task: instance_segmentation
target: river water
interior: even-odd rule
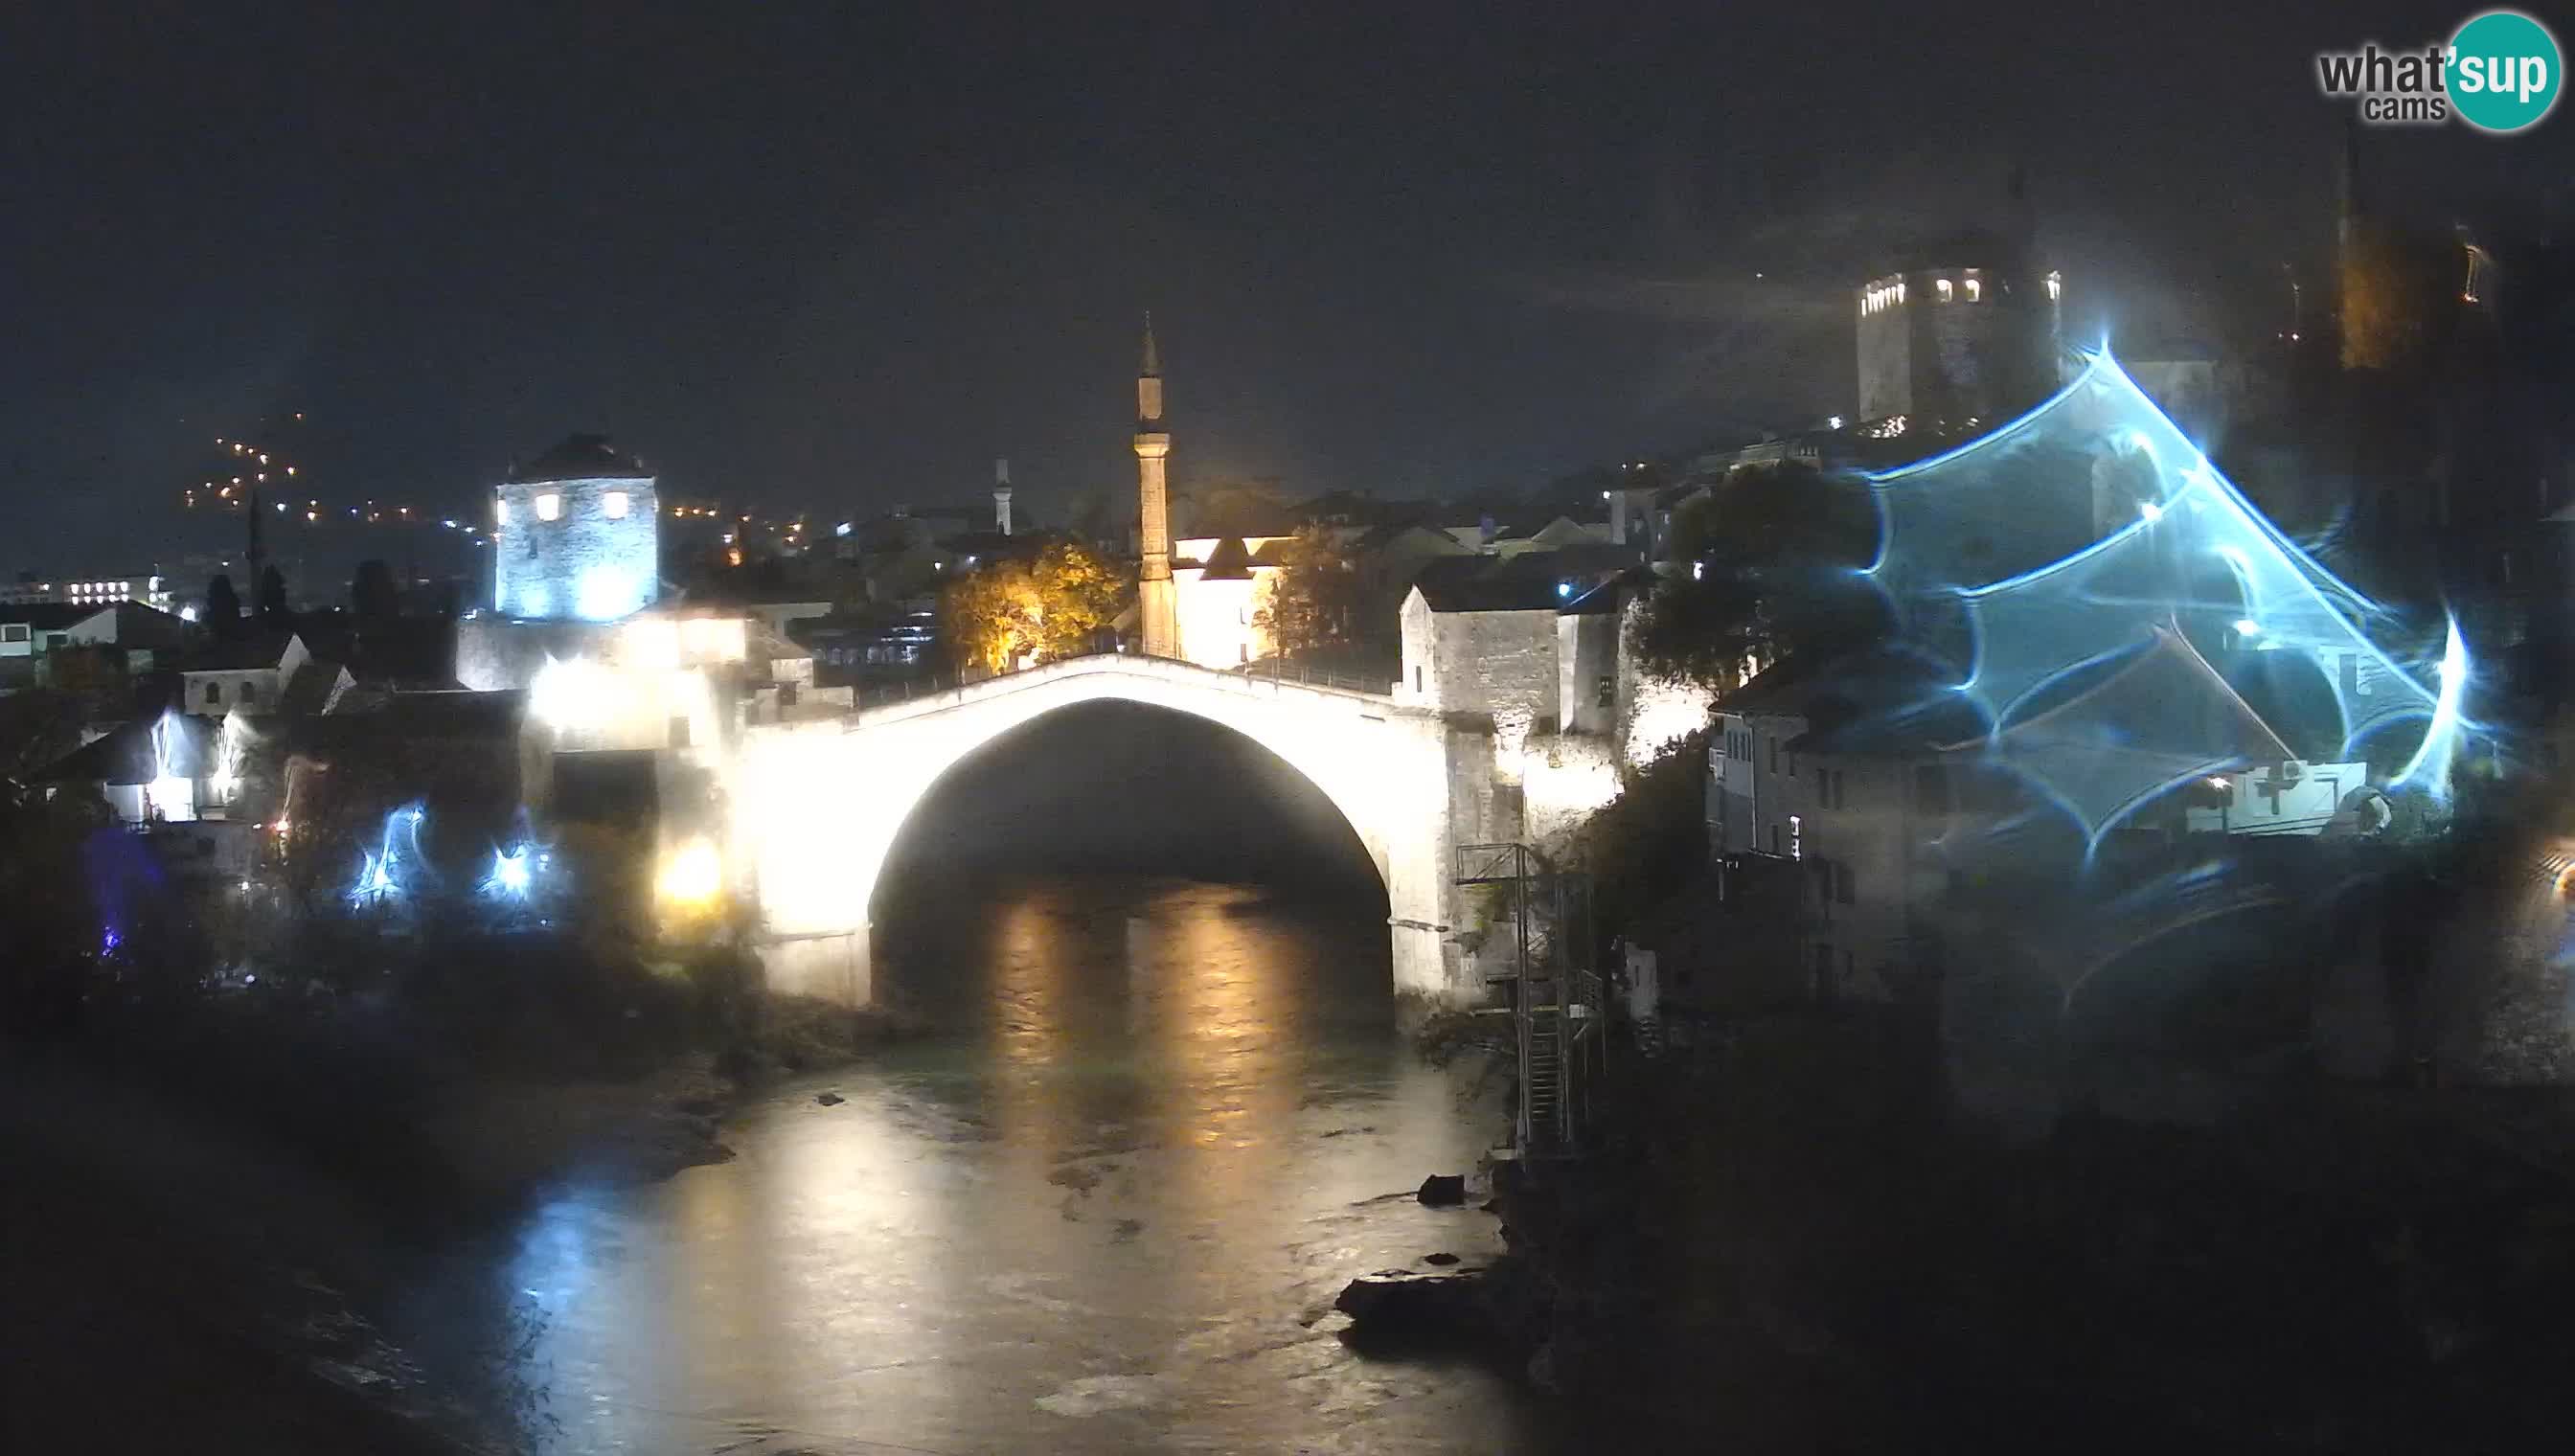
[[[1498,1122],[1490,1106],[1468,1106],[1456,1074],[1423,1067],[1394,1032],[1381,909],[1171,880],[1053,875],[936,886],[881,929],[879,978],[935,1029],[866,1064],[790,1085],[744,1109],[725,1135],[738,1157],[641,1188],[578,1190],[544,1207],[524,1231],[507,1280],[544,1314],[527,1366],[549,1392],[555,1450],[652,1452],[1534,1451],[1541,1417],[1527,1394],[1465,1358],[1363,1358],[1341,1342],[1331,1300],[1348,1277],[1446,1251],[1473,1262],[1499,1249],[1489,1214],[1421,1208],[1411,1194],[1425,1173],[1469,1171]]]

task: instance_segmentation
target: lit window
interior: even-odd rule
[[[623,492],[608,492],[603,497],[603,506],[605,517],[613,520],[626,518],[629,510],[629,496]]]
[[[509,521],[510,512],[506,500],[496,500],[495,507],[495,517],[496,525],[506,526]]]
[[[1935,285],[1939,301],[1944,303],[1951,302],[1953,298],[1953,286],[1950,280],[1944,278],[1936,281]]]
[[[1894,286],[1894,304],[1903,305],[1907,300],[1907,285],[1900,278]]]
[[[2061,273],[2051,271],[2046,277],[2045,284],[2048,297],[2052,303],[2060,301],[2062,284]]]
[[[545,493],[535,497],[535,511],[539,520],[550,522],[558,520],[561,514],[561,496],[557,493]]]
[[[1966,301],[1972,303],[1981,301],[1981,279],[1971,277],[1964,280],[1964,288]]]

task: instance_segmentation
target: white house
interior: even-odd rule
[[[298,670],[313,661],[300,635],[290,632],[282,634],[258,634],[212,644],[195,656],[181,673],[183,711],[193,715],[218,718],[235,709],[254,714],[276,712],[284,702],[288,682]]]

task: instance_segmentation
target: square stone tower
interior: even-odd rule
[[[496,491],[494,510],[494,611],[521,620],[606,622],[626,617],[653,604],[659,593],[658,508],[655,479],[634,459],[615,452],[604,435],[574,435],[514,472]]]

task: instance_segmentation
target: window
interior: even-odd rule
[[[1981,301],[1981,282],[1979,278],[1970,277],[1963,281],[1965,297],[1966,301],[1972,303]]]
[[[539,520],[551,522],[559,519],[561,514],[561,494],[552,492],[539,495],[535,498],[535,511]]]
[[[1946,303],[1953,301],[1953,285],[1950,279],[1943,278],[1935,281],[1936,292],[1939,302]]]
[[[30,641],[30,625],[21,623],[19,624],[0,624],[0,642],[25,644]]]
[[[246,707],[256,706],[259,700],[258,685],[249,681],[245,681],[238,686],[237,697],[239,704]]]
[[[1793,814],[1788,816],[1788,827],[1789,833],[1788,854],[1791,859],[1802,859],[1802,816]]]
[[[509,522],[510,515],[509,506],[506,500],[495,500],[495,522],[497,526],[506,526]]]
[[[206,707],[221,706],[223,699],[222,688],[219,682],[209,681],[204,688],[203,701]]]
[[[1423,692],[1423,669],[1416,665],[1413,670],[1413,689],[1417,695]]]
[[[1596,706],[1604,710],[1613,708],[1615,699],[1615,683],[1613,677],[1604,675],[1597,679]]]
[[[602,500],[604,516],[612,520],[625,519],[629,513],[630,505],[628,493],[622,492],[608,492],[603,495]]]

